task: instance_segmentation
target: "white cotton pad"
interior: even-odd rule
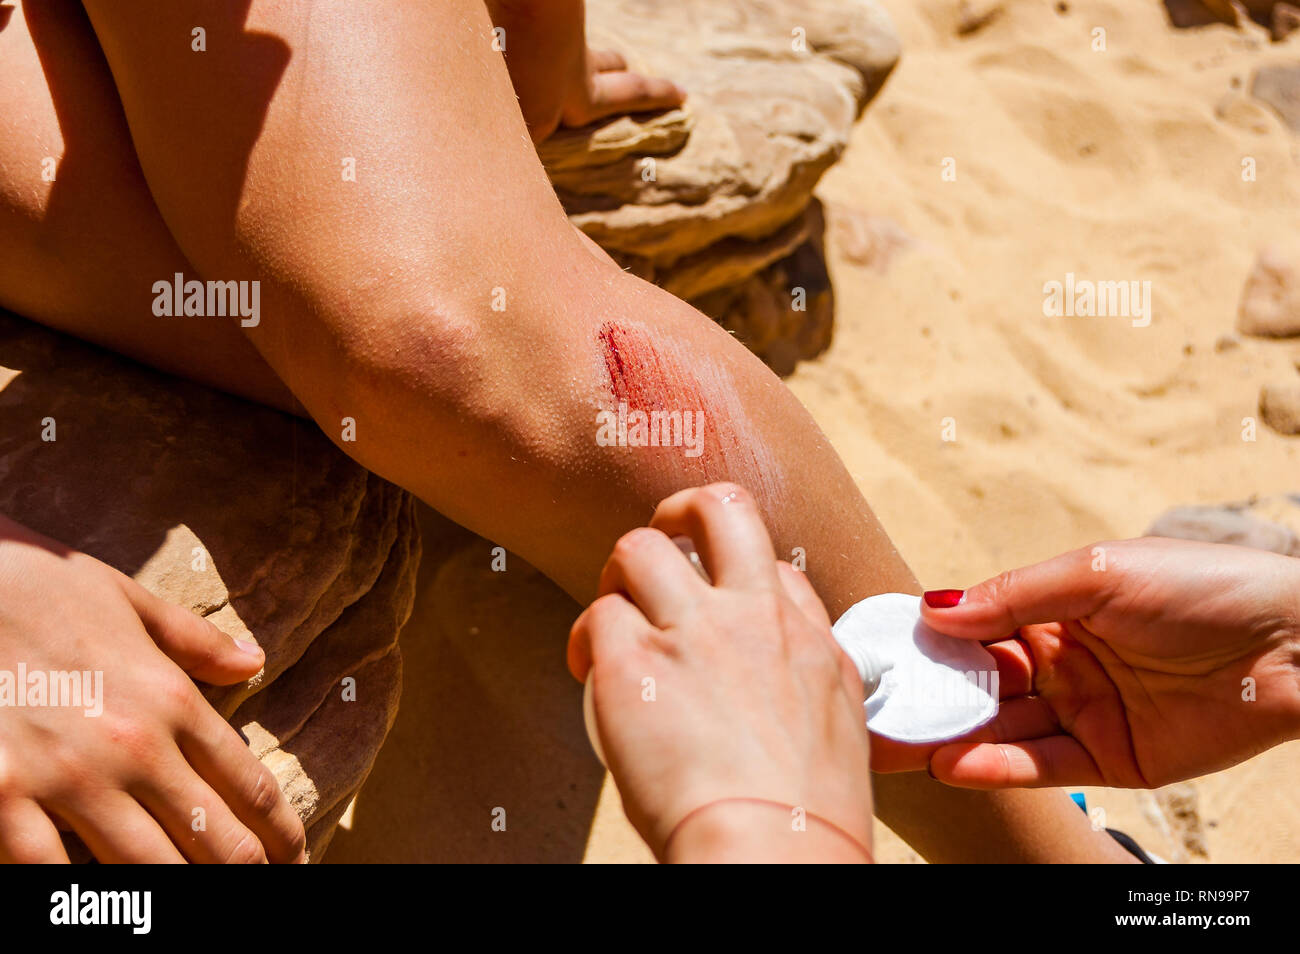
[[[998,677],[995,658],[978,642],[956,639],[937,632],[920,620],[920,597],[890,592],[869,598],[852,606],[833,626],[833,636],[857,666],[870,694],[865,703],[867,726],[873,733],[905,743],[930,743],[960,736],[989,721],[997,713]]]

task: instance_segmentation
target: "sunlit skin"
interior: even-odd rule
[[[733,484],[714,484],[679,492],[661,503],[649,525],[622,536],[601,573],[600,596],[574,623],[569,644],[569,667],[578,680],[591,679],[601,744],[629,818],[658,858],[672,861],[868,861],[872,836],[867,734],[862,718],[863,686],[857,672],[835,643],[826,611],[804,575],[776,559],[752,495]],[[670,539],[677,535],[691,538],[709,578],[706,583]],[[655,710],[649,718],[642,685],[648,676],[656,682]],[[809,813],[813,818],[792,838],[792,811]]]
[[[866,737],[861,724],[862,682],[835,643],[828,616],[801,573],[776,560],[752,497],[734,484],[717,484],[680,492],[662,503],[649,525],[622,536],[601,574],[601,596],[575,621],[569,645],[569,670],[588,683],[600,745],[632,823],[660,859],[678,861],[868,860],[870,831],[865,790]],[[921,604],[927,623],[957,638],[982,641],[997,656],[1005,680],[1002,706],[992,722],[968,736],[931,747],[930,772],[949,784],[988,789],[1053,785],[1154,788],[1227,768],[1300,735],[1300,560],[1255,549],[1149,537],[1105,542],[999,575],[968,590],[927,591]],[[804,810],[830,822],[791,839],[787,814]],[[698,575],[671,538],[690,537],[708,574]],[[647,710],[643,689],[649,677],[657,694],[678,704]]]
[[[282,795],[271,772],[252,757],[239,734],[207,704],[190,678],[221,686],[245,681],[261,670],[266,658],[257,647],[241,646],[206,620],[154,597],[121,572],[0,518],[0,668],[13,675],[20,660],[29,671],[102,672],[103,696],[93,717],[84,706],[4,707],[0,735],[0,862],[56,862],[69,860],[56,829],[74,830],[101,862],[290,862],[303,860],[305,840],[302,823]]]
[[[0,42],[7,70],[24,81],[0,85],[0,124],[22,121],[23,136],[0,125],[0,302],[27,317],[98,342],[164,369],[311,417],[353,457],[462,524],[525,557],[582,603],[594,598],[603,561],[622,532],[648,521],[660,499],[703,480],[731,479],[754,490],[779,555],[803,548],[810,580],[834,617],[869,594],[920,589],[813,419],[763,364],[689,304],[626,274],[570,225],[541,167],[505,64],[492,47],[492,20],[480,0],[307,5],[194,0],[147,6],[89,0],[84,17],[75,4],[19,5]],[[977,793],[954,790],[914,773],[876,779],[876,812],[896,831],[933,860],[1128,861],[1060,792]],[[660,354],[673,353],[710,426],[705,456],[694,460],[672,448],[610,448],[595,444],[595,411],[611,397],[600,332],[609,323],[646,330]],[[159,322],[149,310],[151,283],[175,273],[261,282],[262,322],[249,330],[211,320]],[[650,378],[637,386],[674,402],[676,383]],[[62,156],[56,183],[38,180],[44,155]],[[923,767],[927,753],[904,753],[890,768]],[[194,25],[206,28],[206,53],[190,49]],[[356,442],[341,442],[343,417],[355,419]],[[343,159],[355,159],[356,181],[341,178]],[[61,77],[52,97],[47,76]]]
[[[1057,785],[1153,788],[1218,771],[1300,735],[1300,560],[1254,549],[1156,538],[1104,542],[1002,575],[972,588],[957,606],[922,609],[929,625],[961,638],[997,641],[1002,673],[1012,674],[1015,683],[994,724],[976,736],[936,750],[930,768],[943,781],[975,788]]]

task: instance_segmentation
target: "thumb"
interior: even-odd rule
[[[208,620],[180,606],[160,599],[129,577],[121,575],[120,581],[123,591],[149,634],[164,653],[193,679],[215,685],[228,685],[248,680],[263,668],[266,654],[256,644],[229,636]]]
[[[947,590],[926,591],[921,602],[922,619],[932,628],[953,637],[980,640],[1000,639],[1027,625],[1079,619],[1097,612],[1107,599],[1116,574],[1093,571],[1090,548],[1085,547],[1030,566],[1004,572],[965,591]]]

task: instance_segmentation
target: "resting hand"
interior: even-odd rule
[[[0,707],[0,860],[11,862],[68,862],[57,828],[74,830],[100,862],[301,861],[304,843],[302,824],[269,773],[250,753],[236,731],[214,712],[186,674],[216,685],[244,681],[260,671],[265,657],[254,645],[243,648],[209,622],[180,607],[163,602],[114,569],[0,518],[0,678],[14,678],[22,663],[27,673],[65,672],[91,691],[77,706],[30,705]],[[28,703],[40,700],[10,682]]]

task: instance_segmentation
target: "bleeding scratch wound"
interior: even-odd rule
[[[701,473],[693,479],[705,482],[735,480],[773,501],[781,481],[775,460],[761,441],[756,440],[729,374],[709,352],[687,353],[670,336],[654,336],[645,329],[604,322],[597,333],[603,359],[608,394],[615,410],[602,409],[597,415],[597,442],[599,446],[684,448],[684,457],[695,459]]]
[[[662,360],[645,334],[606,321],[597,333],[603,350],[610,391],[615,403],[626,403],[628,407],[647,411],[672,406],[678,409],[701,409],[698,393],[686,385],[690,378],[673,365]]]

